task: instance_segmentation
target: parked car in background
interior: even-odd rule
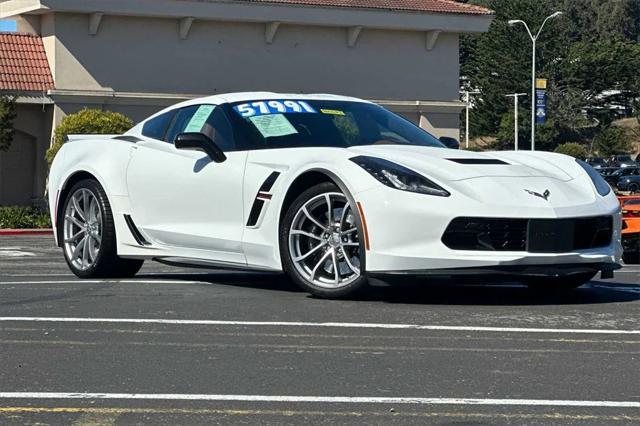
[[[619,168],[609,174],[603,176],[604,178],[610,185],[615,187],[620,179],[627,176],[636,176],[640,174],[640,168],[636,167],[626,167],[624,168]]]
[[[637,193],[640,189],[640,176],[636,175],[629,175],[621,177],[615,185],[619,191],[628,191],[632,193]],[[606,181],[606,176],[605,179]]]
[[[623,168],[626,167],[636,167],[637,163],[632,159],[630,155],[625,154],[623,155],[616,155],[611,157],[608,162],[608,166],[614,166]]]
[[[608,176],[609,176],[619,170],[621,169],[618,167],[610,167],[606,166],[608,167],[602,167],[596,170],[602,176],[606,178]]]
[[[591,157],[585,161],[595,169],[598,170],[606,166],[606,162],[604,158],[600,157]]]

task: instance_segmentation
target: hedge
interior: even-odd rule
[[[46,160],[50,166],[55,156],[65,142],[68,134],[120,134],[125,132],[133,126],[132,120],[120,113],[95,109],[88,109],[86,108],[76,113],[66,116],[56,128],[54,132],[54,137],[53,144],[46,153]]]
[[[0,229],[19,229],[42,228],[51,228],[51,223],[49,213],[43,210],[31,207],[10,206],[0,207]]]

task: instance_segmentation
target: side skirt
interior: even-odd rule
[[[171,266],[207,269],[218,269],[244,271],[248,271],[272,273],[282,273],[281,270],[243,264],[226,262],[214,261],[201,259],[177,257],[156,257],[151,260]]]

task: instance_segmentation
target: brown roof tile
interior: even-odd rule
[[[252,2],[282,4],[291,4],[315,6],[355,8],[370,9],[378,9],[419,12],[487,15],[493,14],[493,11],[479,6],[462,3],[452,0],[242,0]]]
[[[54,83],[41,37],[33,34],[10,32],[0,32],[0,90],[25,91],[45,91],[54,87]]]

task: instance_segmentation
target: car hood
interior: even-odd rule
[[[442,181],[458,181],[482,177],[544,177],[568,182],[578,176],[580,171],[573,167],[567,167],[559,162],[557,157],[549,158],[550,153],[521,151],[513,152],[508,151],[500,152],[477,152],[431,147],[400,145],[373,145],[354,147],[349,149],[354,155],[364,155],[382,158],[399,163],[418,172]],[[577,166],[573,160],[571,166]]]

